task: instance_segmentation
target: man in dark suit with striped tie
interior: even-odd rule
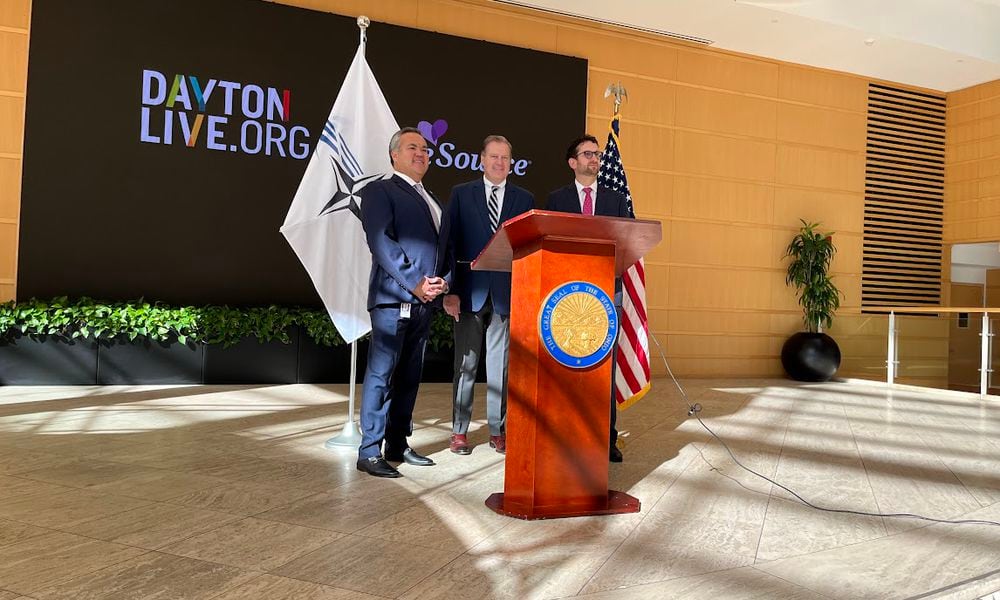
[[[481,156],[484,176],[453,188],[448,208],[452,249],[456,262],[450,295],[444,297],[444,308],[455,320],[455,364],[453,386],[453,430],[449,448],[461,456],[472,452],[466,435],[471,419],[475,382],[485,330],[487,379],[486,408],[491,445],[497,452],[506,453],[505,422],[506,413],[511,274],[507,272],[471,271],[469,263],[476,258],[502,222],[534,208],[534,197],[528,192],[509,182],[507,178],[511,168],[512,146],[504,136],[490,135],[484,141]]]
[[[567,149],[566,159],[575,176],[575,181],[571,184],[553,191],[547,198],[545,210],[599,216],[635,218],[629,213],[625,196],[618,192],[603,186],[598,185],[597,180],[602,155],[597,139],[590,135],[585,135],[573,141]],[[610,462],[623,462],[622,452],[616,446],[618,434],[616,427],[617,412],[614,397],[614,366],[610,394],[610,409],[611,419],[609,457]],[[615,305],[621,315],[622,292],[620,279],[615,280]],[[614,362],[617,358],[617,344],[611,358]]]

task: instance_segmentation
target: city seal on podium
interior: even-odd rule
[[[596,285],[585,281],[572,281],[563,284],[553,290],[543,302],[539,315],[539,331],[542,342],[549,353],[560,364],[573,368],[590,368],[603,360],[612,352],[619,328],[616,309],[612,299],[605,291]]]

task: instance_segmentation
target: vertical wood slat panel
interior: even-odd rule
[[[940,305],[941,300],[945,138],[945,97],[874,84],[869,84],[862,279],[862,310],[882,306]],[[908,146],[920,151],[909,153],[899,150]]]

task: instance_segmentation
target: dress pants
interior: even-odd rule
[[[485,328],[486,340],[486,359],[487,377],[486,410],[490,436],[498,436],[504,433],[506,416],[508,363],[510,328],[509,315],[501,315],[494,312],[491,299],[487,298],[482,308],[476,312],[461,312],[458,320],[455,324],[455,355],[453,389],[453,433],[466,434],[470,425],[474,393],[474,388]]]
[[[413,304],[409,318],[401,319],[399,305],[373,308],[370,312],[372,331],[362,395],[360,424],[362,439],[359,449],[359,460],[381,455],[381,445],[384,438],[387,447],[399,450],[407,447],[406,437],[412,433],[412,414],[422,372],[424,354],[433,308],[425,304]]]

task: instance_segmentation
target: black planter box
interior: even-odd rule
[[[350,367],[351,347],[349,343],[330,347],[318,345],[313,339],[303,332],[300,338],[298,364],[298,375],[297,382],[302,383],[348,383],[350,379]],[[367,358],[369,347],[369,340],[365,339],[358,342],[357,372],[357,383],[362,384],[367,363]]]
[[[139,336],[131,342],[124,336],[99,341],[97,368],[97,383],[101,385],[145,384],[199,384],[203,382],[204,344],[191,342],[182,345],[174,338],[165,342],[156,342]]]
[[[297,383],[297,367],[300,339],[300,331],[297,327],[288,332],[292,342],[287,344],[274,340],[262,343],[255,337],[247,337],[226,349],[220,344],[205,345],[204,382],[208,384]]]
[[[80,339],[72,340],[59,336],[26,336],[17,333],[13,338],[0,343],[0,384],[7,385],[92,385],[97,383],[98,348],[96,342]]]

